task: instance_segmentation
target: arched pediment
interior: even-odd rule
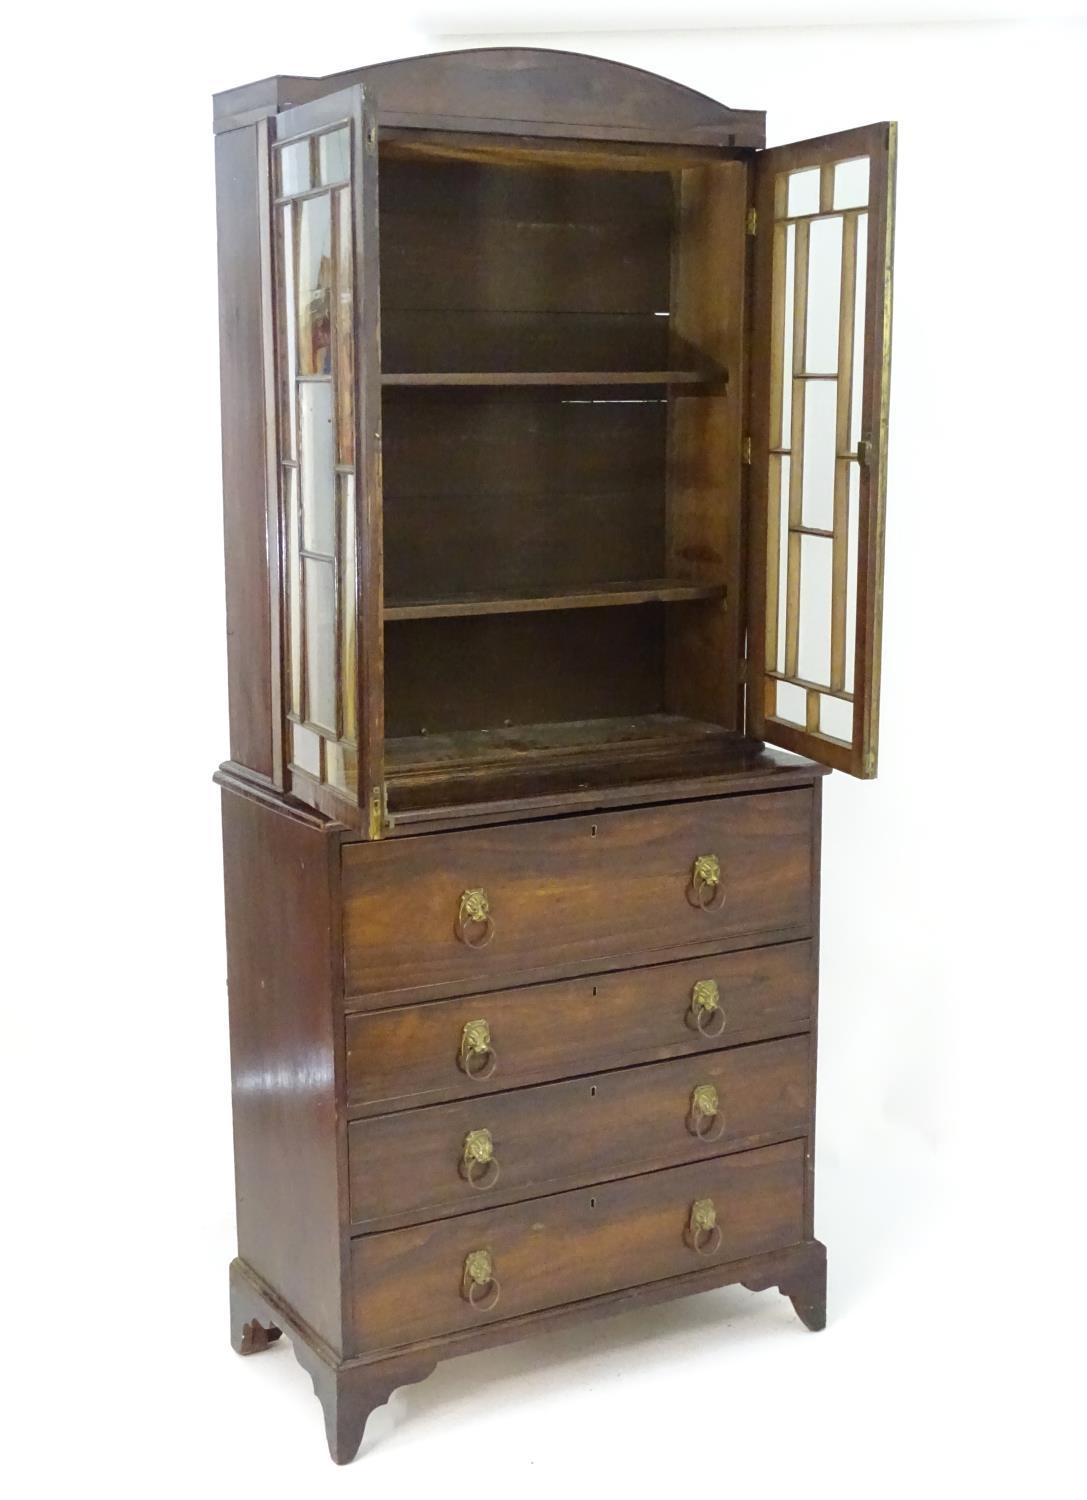
[[[283,77],[218,97],[217,116],[234,115],[247,105],[256,113],[262,104],[281,109],[360,82],[370,91],[384,125],[556,135],[590,135],[605,139],[652,140],[723,146],[751,147],[764,145],[764,115],[762,111],[732,109],[686,86],[624,63],[565,51],[516,47],[469,49],[394,60],[317,79]]]

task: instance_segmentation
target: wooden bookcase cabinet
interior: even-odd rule
[[[326,79],[276,78],[216,97],[231,758],[218,773],[224,793],[240,1257],[232,1272],[235,1344],[249,1353],[286,1328],[323,1398],[334,1457],[352,1456],[370,1406],[445,1354],[620,1303],[739,1280],[786,1289],[809,1324],[821,1323],[822,1251],[810,1228],[819,781],[824,766],[876,774],[895,128],[884,124],[766,151],[763,114],[733,110],[642,71],[570,54],[490,49],[379,65]],[[517,1222],[518,1202],[553,1205],[557,1233],[588,1236],[579,1190],[597,1183],[612,1237],[643,1230],[693,1138],[712,1145],[727,1226],[687,1227],[672,1244],[585,1253],[597,1276],[541,1297]],[[538,1139],[565,1090],[575,1118],[589,1068],[594,1100],[627,1085],[612,1124],[637,1107],[652,1122],[692,1045],[731,1069],[724,1125],[703,1111],[674,1148],[610,1146],[594,1104],[575,1149],[548,1161]],[[527,1282],[489,1307],[496,1250],[463,1274],[459,1315],[431,1313],[436,1246],[491,1186],[494,1131],[451,1182],[442,1167],[482,1095],[504,1124],[503,1186],[474,1217]],[[683,1040],[654,1034],[646,996],[672,976],[697,990],[707,954],[739,977],[722,1012],[689,1006]],[[490,1083],[487,1029],[475,1055],[447,1044],[488,1007],[519,1042]],[[595,980],[629,1030],[597,1036],[586,1012],[584,975]],[[317,1054],[327,1062],[327,1084],[305,1103],[286,1079]],[[766,1226],[730,1245],[727,1202]],[[562,1019],[588,1040],[573,1051],[546,1040]],[[272,1098],[252,1089],[255,1066],[280,1067]],[[701,847],[719,823],[727,870]],[[715,1266],[685,1267],[713,1241]],[[386,1251],[418,1267],[396,1274]]]

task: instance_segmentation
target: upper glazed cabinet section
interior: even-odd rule
[[[895,126],[882,124],[760,153],[755,168],[758,227],[755,278],[755,341],[752,360],[753,510],[749,635],[749,723],[752,733],[861,777],[875,776],[877,755],[891,303]]]
[[[257,141],[269,548],[267,558],[274,785],[370,837],[381,837],[390,811],[421,822],[445,809],[563,793],[585,767],[622,784],[714,774],[755,736],[863,776],[875,774],[894,137],[888,125],[765,152],[762,113],[733,110],[642,71],[569,54],[487,49],[381,65],[325,80],[278,78],[219,97],[216,128]],[[232,671],[247,693],[252,651]]]

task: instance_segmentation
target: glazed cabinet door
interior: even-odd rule
[[[758,153],[755,169],[756,223],[752,365],[748,724],[751,734],[860,777],[875,776],[877,759],[896,126],[884,123]]]
[[[373,837],[381,833],[383,794],[383,696],[381,678],[381,444],[376,125],[361,86],[282,112],[273,120],[270,148],[275,340],[277,371],[277,428],[287,784],[297,797]]]

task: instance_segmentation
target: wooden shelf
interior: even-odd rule
[[[624,760],[656,756],[664,752],[696,752],[737,740],[737,736],[715,725],[675,715],[653,714],[638,716],[491,728],[386,739],[386,769],[393,778],[470,775],[503,766],[506,770],[531,766],[580,766],[599,759],[611,764]]]
[[[696,386],[719,385],[727,379],[726,371],[718,369],[682,369],[678,370],[472,371],[426,372],[386,372],[381,376],[384,387],[429,387],[433,388],[538,386],[551,387],[589,386],[594,387],[639,386]]]
[[[462,595],[445,598],[387,603],[383,612],[386,621],[430,619],[567,610],[722,599],[725,593],[724,585],[696,583],[663,579],[598,584],[587,588],[570,589],[547,593],[524,593],[500,595]]]

